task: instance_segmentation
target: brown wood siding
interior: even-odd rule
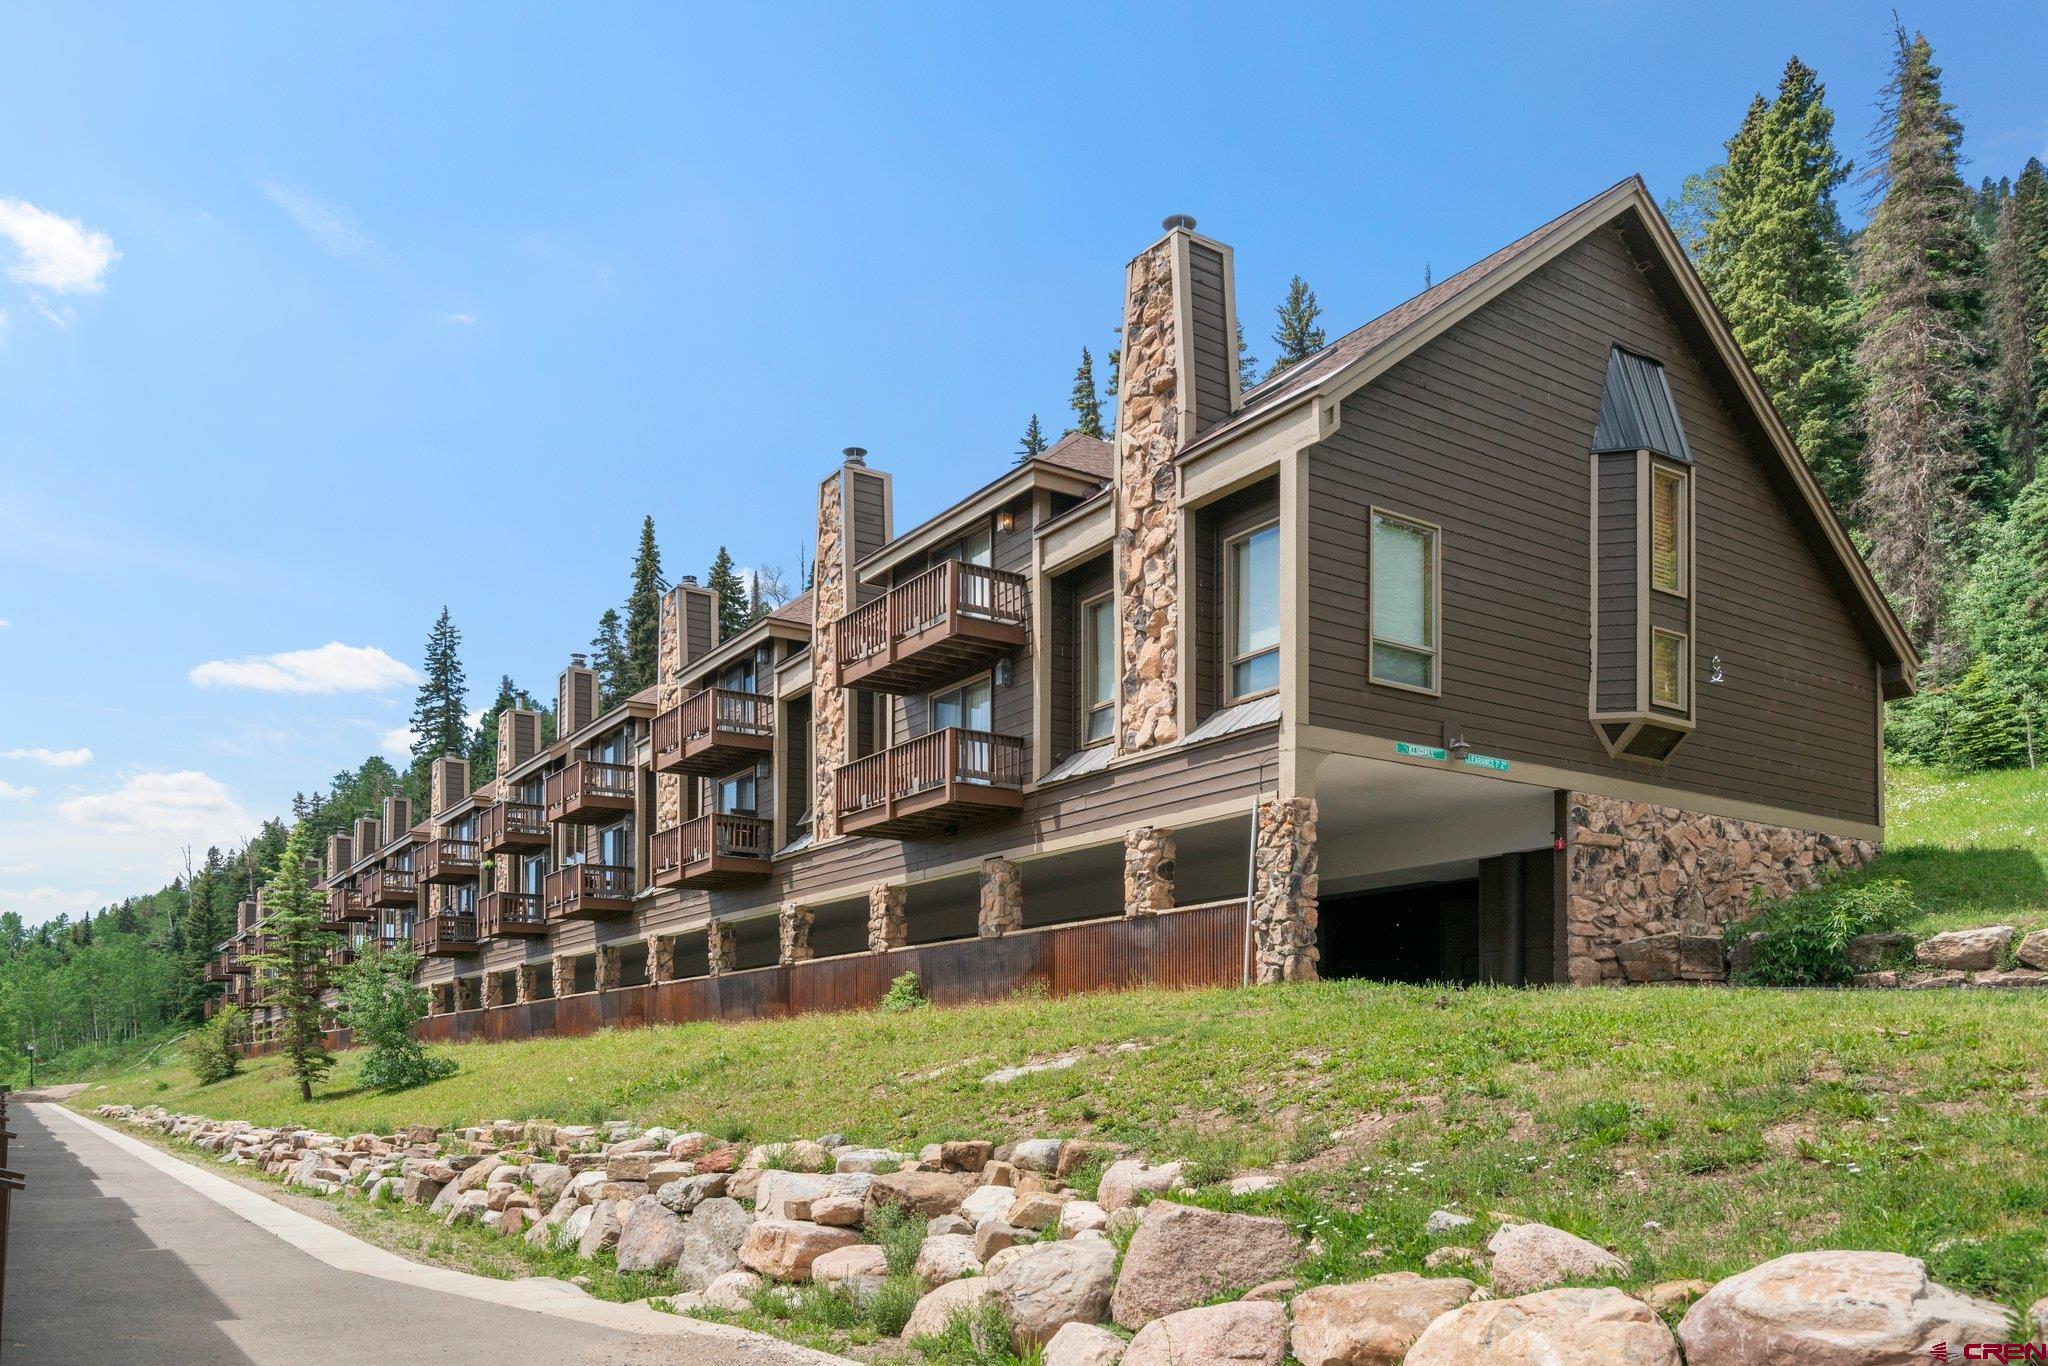
[[[1194,376],[1194,435],[1199,435],[1230,414],[1229,372],[1235,357],[1235,339],[1227,319],[1222,253],[1214,248],[1195,241],[1189,248],[1190,283],[1190,315],[1192,319],[1192,353]]]
[[[1480,752],[1852,820],[1878,821],[1874,660],[1811,545],[1800,532],[1721,392],[1615,234],[1592,237],[1347,400],[1339,433],[1309,453],[1310,720],[1390,738],[1434,737],[1452,716]],[[1609,758],[1587,724],[1590,526],[1588,456],[1610,346],[1617,343],[1662,361],[1698,467],[1695,557],[1698,628],[1694,657],[1726,660],[1726,682],[1701,689],[1697,731],[1665,766]],[[1439,699],[1365,684],[1366,510],[1377,502],[1444,526],[1443,696]]]
[[[1197,726],[1228,700],[1227,573],[1223,548],[1230,539],[1278,518],[1279,482],[1274,478],[1252,485],[1198,511],[1196,519],[1195,591],[1196,595],[1193,719]]]
[[[685,629],[685,665],[708,654],[717,644],[718,618],[715,606],[716,594],[706,591],[685,591],[683,602]]]
[[[885,482],[881,475],[872,471],[849,469],[853,524],[851,541],[855,562],[859,562],[881,551],[889,539],[886,511]]]
[[[1052,581],[1049,588],[1053,595],[1049,610],[1049,640],[1044,644],[1042,666],[1049,671],[1049,733],[1045,741],[1053,747],[1047,762],[1055,765],[1080,747],[1082,719],[1081,694],[1084,683],[1082,668],[1083,633],[1080,618],[1081,605],[1111,588],[1111,560],[1105,555]]]
[[[781,709],[779,720],[785,729],[784,790],[781,795],[790,826],[784,838],[794,838],[797,823],[809,810],[812,802],[811,735],[811,702],[808,696]]]
[[[1599,711],[1632,711],[1636,704],[1637,625],[1636,454],[1630,453],[1598,456],[1599,477],[1598,546],[1598,653],[1597,702]]]

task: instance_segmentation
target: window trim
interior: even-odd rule
[[[1078,731],[1076,749],[1083,749],[1114,742],[1116,738],[1118,697],[1120,680],[1120,663],[1115,657],[1118,622],[1115,612],[1115,593],[1113,588],[1107,588],[1080,601],[1076,607],[1076,631],[1079,659],[1077,690]],[[1100,603],[1111,612],[1111,658],[1102,663],[1111,683],[1108,700],[1099,704],[1092,703],[1089,694],[1089,656],[1094,644],[1094,635],[1088,628],[1090,611]],[[1095,712],[1107,712],[1110,723],[1107,733],[1096,739],[1089,739],[1089,723]]]
[[[1693,549],[1692,540],[1692,477],[1691,470],[1653,456],[1648,462],[1647,517],[1645,529],[1646,565],[1646,581],[1651,592],[1679,600],[1688,600],[1691,594]],[[1656,582],[1655,521],[1657,501],[1655,484],[1659,478],[1675,480],[1679,488],[1676,502],[1677,588],[1666,587]]]
[[[1651,706],[1683,713],[1689,712],[1691,662],[1689,633],[1653,625],[1650,630],[1650,639],[1648,661],[1650,665],[1646,681],[1647,695]],[[1677,641],[1679,654],[1676,676],[1677,700],[1666,701],[1656,696],[1655,664],[1657,643],[1661,637]]]
[[[990,693],[990,730],[981,733],[994,734],[994,709],[997,693],[992,668],[975,673],[952,684],[931,690],[923,695],[925,730],[917,738],[932,734],[945,727],[936,726],[936,700],[948,694],[960,693],[978,684],[986,684]],[[963,724],[958,729],[973,731]]]
[[[1368,507],[1366,612],[1367,676],[1369,684],[1434,697],[1442,695],[1444,656],[1442,599],[1443,591],[1442,558],[1443,527],[1439,524],[1374,503]],[[1374,524],[1381,520],[1400,523],[1427,532],[1430,544],[1430,633],[1435,643],[1426,650],[1432,661],[1431,686],[1423,687],[1405,681],[1380,677],[1375,668],[1376,648],[1381,642],[1373,623],[1373,584],[1377,569],[1372,547]],[[1425,652],[1422,648],[1387,638],[1386,646],[1413,654]]]
[[[1279,531],[1280,519],[1275,517],[1222,539],[1220,572],[1223,612],[1222,689],[1223,705],[1230,706],[1276,694],[1279,690],[1278,681],[1271,687],[1243,693],[1236,692],[1236,673],[1239,666],[1271,653],[1278,664],[1285,641],[1285,612],[1281,610],[1282,640],[1273,646],[1242,655],[1233,652],[1237,621],[1236,589],[1233,548],[1269,530]]]

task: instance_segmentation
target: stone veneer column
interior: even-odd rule
[[[1117,748],[1129,754],[1179,740],[1178,696],[1179,610],[1178,482],[1174,463],[1181,432],[1173,233],[1167,235],[1128,266],[1116,434],[1115,503],[1116,546],[1114,559],[1120,623],[1121,679]]]
[[[725,923],[714,919],[707,924],[707,974],[713,976],[736,970],[737,948],[736,936]]]
[[[1126,833],[1124,859],[1124,916],[1131,917],[1155,914],[1173,909],[1176,894],[1177,848],[1173,831],[1144,826]]]
[[[542,999],[539,994],[540,976],[542,964],[537,962],[529,962],[520,965],[517,970],[517,1001],[522,1005]]]
[[[659,604],[657,638],[657,713],[680,705],[683,695],[681,677],[685,661],[686,647],[682,608],[683,591],[680,585],[661,595]],[[683,815],[683,776],[678,774],[656,774],[655,779],[655,830],[666,830],[681,824]]]
[[[839,684],[834,625],[852,606],[846,551],[845,500],[845,466],[825,479],[820,487],[816,553],[813,570],[812,727],[812,757],[813,771],[812,828],[816,842],[834,839],[839,832],[836,799],[836,770],[851,758],[847,695]]]
[[[650,981],[658,983],[674,981],[679,978],[678,964],[679,934],[658,934],[648,939],[648,969]]]
[[[1572,793],[1568,831],[1566,921],[1569,980],[1581,985],[1623,981],[1617,946],[1628,941],[1663,934],[1717,935],[1723,926],[1749,915],[1753,894],[1774,902],[1805,890],[1829,872],[1862,866],[1876,856],[1877,846],[1869,841],[1583,793]]]
[[[451,1005],[452,984],[445,982],[429,984],[429,1015],[438,1015],[450,1013]]]
[[[498,1007],[503,1004],[501,979],[499,974],[486,971],[481,978],[481,1006],[486,1009]]]
[[[594,986],[597,991],[604,992],[618,989],[622,973],[622,945],[599,945],[595,952]]]
[[[551,987],[553,996],[559,998],[573,993],[572,989],[574,984],[573,955],[557,954],[552,958],[551,975]]]
[[[480,1009],[483,1003],[479,982],[468,979],[456,978],[453,985],[457,1010]]]
[[[903,947],[907,940],[907,888],[878,882],[871,887],[869,903],[868,941],[871,952],[879,953]]]
[[[808,906],[794,902],[782,904],[779,914],[780,964],[787,965],[812,959],[814,955],[811,938],[815,912]]]
[[[1317,980],[1317,939],[1319,878],[1316,839],[1317,807],[1312,797],[1261,800],[1256,813],[1253,894],[1250,910],[1254,939],[1256,980],[1262,983]]]
[[[999,937],[1023,928],[1023,897],[1020,866],[1012,860],[992,856],[981,863],[980,898],[977,928],[978,936],[985,939]]]

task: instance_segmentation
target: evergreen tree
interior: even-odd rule
[[[335,1063],[324,1047],[323,992],[328,984],[328,954],[338,941],[337,936],[321,928],[323,898],[312,888],[307,871],[312,852],[302,825],[293,831],[277,861],[263,896],[265,916],[261,929],[270,937],[269,950],[250,959],[265,983],[269,1004],[281,1007],[284,1016],[282,1033],[283,1049],[299,1087],[301,1101],[311,1101],[312,1087]]]
[[[1236,323],[1236,352],[1240,393],[1249,392],[1258,382],[1256,357],[1250,352],[1245,336],[1242,321]]]
[[[1280,352],[1268,377],[1281,372],[1320,350],[1326,343],[1324,330],[1316,324],[1322,311],[1313,291],[1298,274],[1291,278],[1286,300],[1274,310],[1279,321],[1272,338]]]
[[[1780,415],[1835,506],[1847,507],[1854,494],[1860,387],[1855,365],[1855,308],[1834,193],[1850,173],[1833,146],[1833,115],[1816,72],[1794,57],[1786,65],[1775,101],[1754,100],[1734,138],[1715,190],[1717,210],[1704,222],[1698,264],[1717,304]]]
[[[1068,433],[1076,432],[1101,440],[1104,436],[1101,409],[1092,367],[1092,355],[1084,345],[1075,375],[1069,404],[1075,416],[1074,424],[1067,429]]]
[[[746,628],[749,622],[749,607],[747,590],[726,547],[721,544],[708,573],[706,584],[717,595],[718,613],[718,640],[730,639]]]
[[[2048,441],[2048,177],[2038,157],[2031,160],[2000,204],[1990,260],[1992,350],[1995,356],[1991,400],[2006,463],[2015,484],[2023,486],[2034,478],[2042,445]]]
[[[630,670],[620,616],[616,609],[608,608],[601,615],[596,633],[590,642],[591,664],[598,677],[601,710],[609,710],[632,694],[624,685]]]
[[[1922,642],[1935,638],[1943,600],[1943,585],[1973,517],[1965,492],[1977,470],[1976,366],[1982,309],[1977,242],[1970,221],[1970,194],[1957,173],[1962,127],[1941,95],[1940,76],[1925,37],[1898,30],[1894,72],[1884,94],[1882,157],[1870,174],[1878,203],[1859,244],[1858,281],[1864,308],[1858,356],[1867,382],[1861,511],[1870,536],[1870,560],[1910,630]]]
[[[461,637],[444,605],[428,639],[424,663],[424,676],[410,720],[414,738],[412,749],[414,775],[423,776],[436,758],[467,753],[466,700],[466,680],[459,656]]]
[[[1680,192],[1663,204],[1662,209],[1687,256],[1696,266],[1700,263],[1707,227],[1720,212],[1720,180],[1725,171],[1725,164],[1718,164],[1702,172],[1688,175],[1682,183]]]
[[[412,1035],[413,1026],[428,1015],[428,993],[413,981],[416,960],[409,946],[384,952],[372,945],[340,973],[340,996],[356,1043],[366,1050],[358,1075],[364,1085],[380,1090],[405,1089],[454,1074],[458,1066],[448,1055],[427,1053]]]
[[[1048,448],[1049,444],[1043,433],[1038,415],[1033,413],[1022,437],[1017,451],[1019,463],[1032,459],[1041,454]]]
[[[658,627],[661,597],[669,586],[663,576],[653,521],[651,515],[644,518],[633,568],[631,590],[626,603],[625,624],[626,665],[619,684],[621,697],[628,697],[654,684],[658,675]]]

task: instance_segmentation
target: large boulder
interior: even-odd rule
[[[1552,1289],[1512,1299],[1475,1301],[1433,1320],[1406,1355],[1406,1366],[1465,1366],[1482,1360],[1490,1366],[1680,1366],[1679,1350],[1670,1330],[1649,1307],[1613,1288]]]
[[[1922,941],[1915,947],[1915,959],[1922,966],[1950,972],[1986,971],[1997,967],[2000,956],[2011,942],[2016,931],[2010,924],[1939,933]]]
[[[755,1210],[761,1217],[779,1219],[797,1217],[789,1207],[793,1202],[812,1202],[835,1194],[860,1199],[864,1197],[873,1178],[865,1173],[810,1173],[771,1170],[764,1174],[755,1192]]]
[[[491,1155],[462,1171],[454,1180],[454,1188],[459,1195],[484,1185],[498,1168],[504,1165],[504,1160],[499,1156]]]
[[[768,1283],[756,1273],[743,1270],[733,1270],[719,1274],[707,1283],[702,1293],[702,1302],[707,1306],[731,1312],[742,1312],[752,1307],[752,1296]]]
[[[602,1250],[616,1246],[623,1231],[616,1204],[609,1202],[600,1202],[589,1207],[590,1215],[578,1242],[578,1255],[586,1259],[594,1257]]]
[[[2048,970],[2048,929],[2029,932],[2020,942],[2016,950],[2016,959],[2023,967],[2040,970]]]
[[[961,1200],[956,1212],[972,1226],[991,1221],[1002,1221],[1015,1200],[1014,1190],[1006,1186],[983,1186],[974,1190]]]
[[[901,1334],[904,1342],[912,1342],[921,1337],[936,1336],[944,1332],[956,1317],[974,1314],[990,1292],[990,1280],[982,1277],[972,1277],[945,1283],[928,1292],[919,1299]]]
[[[881,1173],[871,1177],[865,1191],[866,1206],[870,1212],[891,1206],[902,1208],[923,1220],[953,1212],[980,1183],[976,1174],[920,1171]]]
[[[1966,1344],[2009,1341],[2011,1336],[2003,1306],[1959,1294],[1931,1281],[1921,1260],[1888,1252],[1818,1251],[1785,1255],[1721,1281],[1694,1304],[1680,1323],[1679,1336],[1691,1366],[1729,1366],[1737,1362],[1799,1362],[1803,1366],[1834,1366],[1838,1363],[1922,1363],[1936,1343],[1946,1342],[1958,1361]]]
[[[1157,1200],[1148,1207],[1126,1251],[1112,1302],[1117,1324],[1134,1331],[1157,1317],[1204,1304],[1226,1291],[1239,1290],[1290,1276],[1302,1252],[1293,1231],[1279,1219],[1213,1211]],[[1090,1241],[1075,1246],[1102,1246]]]
[[[1116,1279],[1115,1250],[1105,1241],[1055,1241],[1031,1249],[988,1275],[991,1296],[1003,1309],[1012,1326],[1014,1344],[1020,1353],[1045,1343],[1066,1323],[1099,1323],[1108,1312]]]
[[[1552,1287],[1573,1279],[1626,1278],[1629,1272],[1626,1262],[1596,1244],[1549,1225],[1527,1223],[1506,1225],[1495,1232],[1486,1246],[1492,1258],[1492,1285],[1496,1294],[1509,1297]]]
[[[927,1237],[921,1245],[912,1274],[928,1288],[980,1272],[984,1265],[977,1254],[975,1237],[967,1234],[946,1234]]]
[[[1111,1213],[1137,1203],[1145,1195],[1163,1195],[1173,1190],[1180,1181],[1182,1165],[1176,1161],[1152,1167],[1137,1159],[1125,1159],[1111,1164],[1103,1173],[1098,1185],[1097,1203],[1107,1212]]]
[[[724,1194],[729,1178],[724,1174],[701,1174],[686,1177],[663,1184],[654,1191],[654,1195],[665,1206],[678,1214],[687,1215],[705,1200]]]
[[[1138,1332],[1121,1359],[1123,1366],[1207,1366],[1211,1363],[1257,1363],[1261,1366],[1280,1366],[1287,1350],[1288,1333],[1285,1307],[1274,1301],[1240,1301],[1180,1311],[1155,1320]]]
[[[1355,1283],[1316,1287],[1295,1297],[1291,1306],[1293,1321],[1290,1344],[1294,1356],[1305,1366],[1395,1366],[1432,1321],[1468,1302],[1477,1288],[1472,1281],[1456,1277],[1426,1278],[1411,1272],[1393,1272]]]
[[[858,1303],[871,1297],[889,1273],[885,1251],[880,1245],[858,1243],[821,1253],[811,1264],[811,1279],[821,1286],[842,1292]]]
[[[1046,1345],[1042,1359],[1042,1366],[1116,1366],[1122,1359],[1128,1345],[1122,1337],[1100,1326],[1071,1323],[1060,1329]]]
[[[748,1228],[739,1253],[740,1263],[774,1280],[789,1281],[807,1279],[814,1261],[826,1252],[858,1244],[860,1236],[851,1230],[790,1219],[765,1218],[755,1220]]]
[[[683,1221],[653,1196],[642,1196],[633,1201],[626,1216],[616,1249],[618,1269],[623,1272],[665,1269],[675,1266],[681,1257],[685,1238]]]
[[[683,1250],[676,1269],[677,1279],[686,1290],[701,1290],[718,1277],[740,1267],[739,1253],[754,1217],[730,1197],[714,1197],[703,1201],[686,1221]]]

